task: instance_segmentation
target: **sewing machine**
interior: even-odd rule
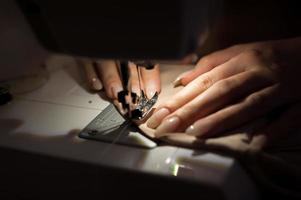
[[[22,94],[14,95],[14,101],[0,107],[0,124],[1,130],[0,141],[2,164],[0,193],[9,196],[33,199],[37,198],[50,199],[61,197],[71,198],[110,197],[128,196],[132,198],[142,198],[136,193],[137,189],[149,198],[169,198],[175,195],[179,198],[184,196],[197,195],[204,199],[254,199],[258,198],[256,189],[253,183],[235,159],[213,153],[173,146],[166,144],[160,145],[146,138],[138,132],[132,132],[133,137],[142,141],[144,145],[135,145],[125,142],[121,145],[116,137],[112,142],[104,141],[96,141],[79,138],[78,133],[82,130],[97,116],[108,108],[109,102],[100,98],[98,94],[91,94],[85,88],[73,58],[62,56],[55,56],[46,63],[49,74],[46,84],[36,90]],[[32,1],[18,1],[32,23],[41,21],[34,17],[39,14],[49,20],[49,32],[39,32],[40,26],[33,25],[37,34],[43,33],[48,37],[39,36],[41,40],[48,48],[56,51],[84,56],[95,57],[131,59],[163,59],[180,58],[193,50],[194,39],[198,28],[194,29],[191,17],[195,17],[197,4],[205,5],[208,1],[175,1],[175,10],[171,9],[169,3],[162,1],[153,1],[145,5],[141,2],[142,9],[123,3],[118,6],[102,1],[74,1],[71,5],[65,1],[46,1]],[[108,27],[100,30],[94,25],[103,20],[120,20],[120,16],[124,17],[126,22],[131,22],[132,27],[128,30],[126,25],[117,26],[113,23],[103,23]],[[151,12],[146,12],[146,7],[157,13],[154,23],[145,24],[132,21],[134,15],[127,15],[129,10],[132,14],[142,14],[141,19],[147,23],[150,17]],[[96,2],[102,5],[101,14],[109,15],[108,19],[99,17]],[[207,12],[209,8],[200,6],[201,11]],[[181,13],[183,18],[178,18],[179,9],[183,9]],[[123,14],[118,17],[110,18],[119,12]],[[105,30],[104,37],[100,37],[101,30]],[[119,37],[105,37],[115,33]],[[56,42],[52,43],[54,38],[49,36],[52,32]],[[157,46],[165,50],[158,51]],[[167,65],[161,67],[177,67]],[[175,17],[176,21],[168,20]],[[152,33],[155,38],[151,39]],[[127,34],[123,36],[124,30]],[[142,34],[137,37],[138,32]]]

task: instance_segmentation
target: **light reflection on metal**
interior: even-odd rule
[[[176,163],[172,164],[170,167],[170,171],[173,176],[177,176],[178,174],[179,168],[180,166]]]
[[[122,61],[118,63],[120,74],[121,80],[122,78],[123,91],[119,92],[118,95],[118,102],[121,103],[122,107],[121,113],[127,118],[129,119],[138,120],[143,120],[148,114],[152,109],[152,108],[157,101],[158,97],[158,92],[157,92],[152,96],[154,97],[149,98],[146,96],[141,83],[141,70],[142,65],[137,64],[136,67],[139,85],[140,94],[138,94],[134,93],[131,89],[132,89],[131,81],[130,80],[133,75],[129,67],[129,62],[127,61]],[[147,65],[150,66],[151,64]]]
[[[138,102],[136,108],[131,111],[131,118],[135,120],[141,120],[145,118],[151,110],[154,105],[157,101],[158,97],[158,94],[157,91],[151,99],[148,99],[144,94],[143,96],[138,98]]]

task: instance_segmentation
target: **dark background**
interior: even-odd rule
[[[203,48],[203,51],[210,52],[236,44],[267,40],[271,40],[287,38],[299,36],[301,35],[301,22],[300,1],[284,0],[276,1],[278,0],[224,0],[222,12],[219,20],[212,29],[208,40]]]

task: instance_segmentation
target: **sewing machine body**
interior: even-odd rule
[[[14,94],[13,101],[0,107],[0,152],[1,162],[0,199],[38,199],[73,198],[104,197],[113,197],[127,195],[132,198],[138,198],[136,191],[138,190],[147,196],[155,198],[175,196],[181,199],[181,194],[186,196],[193,195],[198,195],[203,199],[257,199],[257,192],[253,183],[235,159],[208,152],[200,151],[167,145],[155,145],[150,148],[138,147],[107,142],[96,141],[79,138],[78,133],[102,111],[110,104],[97,94],[89,93],[79,72],[80,68],[76,68],[77,64],[71,57],[56,57],[49,60],[47,64],[49,75],[45,84],[29,92]],[[30,52],[32,47],[25,49],[13,47],[15,59],[21,57]],[[10,1],[3,1],[7,8],[2,12],[12,19],[20,19],[21,15],[17,11],[18,18],[10,16]],[[11,33],[5,40],[28,45],[16,40]],[[7,74],[22,76],[17,67]],[[14,88],[24,87],[25,83],[19,82]],[[15,31],[23,33],[29,27]],[[25,35],[24,41],[31,37],[30,33]],[[24,66],[32,64],[24,61]],[[15,57],[17,52],[20,57]],[[7,68],[7,73],[12,69]],[[23,64],[19,63],[19,69]],[[32,53],[28,55],[38,55]],[[32,57],[28,56],[28,61]]]
[[[125,59],[129,60],[138,59],[179,59],[196,49],[202,35],[206,35],[208,30],[208,26],[214,21],[216,13],[218,13],[220,8],[221,0],[205,0],[201,1],[197,0],[175,0],[171,2],[167,1],[154,0],[150,2],[146,1],[125,1],[121,0],[107,1],[89,0],[72,2],[64,0],[59,1],[45,0],[17,0],[18,3],[40,42],[48,49],[60,53],[98,58]]]
[[[71,58],[58,57],[50,61],[50,77],[46,84],[40,88],[29,93],[16,95],[13,101],[6,105],[0,107],[0,125],[1,129],[0,142],[1,152],[9,150],[16,152],[20,152],[21,156],[13,156],[17,153],[6,153],[4,169],[9,170],[8,174],[2,172],[3,177],[13,178],[12,169],[23,178],[33,180],[24,183],[20,182],[14,186],[4,182],[6,178],[2,178],[2,184],[10,190],[15,187],[22,188],[39,187],[39,180],[42,179],[48,187],[54,187],[44,192],[33,194],[28,190],[24,190],[20,195],[44,195],[51,191],[60,193],[68,192],[68,188],[78,188],[83,185],[87,187],[92,184],[95,192],[98,185],[108,190],[113,184],[117,188],[123,188],[138,187],[140,191],[145,185],[150,188],[151,192],[159,188],[164,189],[164,185],[169,188],[174,187],[174,195],[190,189],[195,192],[199,192],[200,197],[214,199],[218,198],[225,199],[257,199],[257,194],[253,184],[235,159],[218,155],[213,153],[166,145],[161,145],[151,148],[144,148],[105,142],[81,139],[77,135],[87,124],[110,104],[106,101],[101,99],[98,95],[87,92],[77,70],[75,61]],[[71,186],[65,186],[66,191],[62,192],[57,186],[63,186],[64,181],[57,185],[51,178],[55,177],[59,179],[66,176],[71,178]],[[83,177],[96,173],[90,180]],[[33,155],[33,159],[28,159],[27,154]],[[73,170],[78,169],[79,174]],[[73,176],[78,176],[75,181]],[[72,164],[65,164],[70,161]],[[47,166],[42,164],[47,162]],[[135,181],[130,181],[134,177]],[[39,157],[34,159],[35,155]]]

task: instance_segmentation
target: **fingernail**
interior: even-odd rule
[[[197,135],[195,134],[196,130],[196,129],[194,125],[190,125],[185,131],[186,134],[191,135]]]
[[[175,88],[176,87],[182,86],[182,78],[188,74],[192,72],[192,70],[188,70],[190,71],[187,71],[181,74],[177,77],[173,83],[173,87]]]
[[[182,78],[181,77],[177,77],[173,83],[173,87],[175,88],[180,86],[183,84],[181,82]]]
[[[91,83],[93,89],[96,90],[100,90],[104,87],[103,86],[99,79],[97,78],[92,78]]]
[[[147,124],[148,127],[151,128],[156,129],[154,128],[158,127],[163,119],[170,114],[170,111],[166,108],[162,108],[157,111],[148,119]]]
[[[147,91],[147,97],[150,99],[155,95],[156,91]]]
[[[176,131],[180,124],[180,118],[178,116],[175,116],[171,117],[163,121],[158,127],[155,132],[155,136],[157,137],[161,137],[164,136],[164,133],[171,133],[175,131]]]
[[[119,86],[115,85],[117,86],[113,86],[111,87],[112,97],[114,99],[118,99],[118,93],[124,90],[123,89],[121,86]]]
[[[147,85],[146,86],[146,94],[148,98],[152,98],[157,91],[158,89],[156,85],[152,83],[151,83]]]
[[[185,131],[186,134],[194,136],[200,136],[204,134],[204,133],[208,131],[206,127],[205,128],[204,123],[200,122],[197,122],[193,124],[188,127]]]

